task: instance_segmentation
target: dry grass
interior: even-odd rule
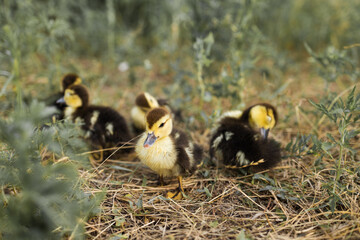
[[[292,160],[286,160],[278,167],[271,171],[271,175],[279,189],[287,185],[293,185],[293,196],[298,196],[299,200],[283,200],[276,195],[280,192],[275,190],[260,191],[266,184],[266,180],[252,181],[253,175],[237,176],[224,170],[206,166],[202,167],[196,175],[185,179],[184,186],[187,195],[185,199],[175,201],[164,197],[167,191],[177,188],[176,181],[172,181],[169,185],[162,187],[157,187],[157,177],[152,171],[141,164],[137,159],[133,161],[112,161],[100,167],[97,173],[82,172],[83,176],[90,181],[85,190],[94,193],[106,189],[106,197],[101,206],[102,211],[100,215],[93,218],[88,222],[87,233],[91,239],[108,239],[113,236],[121,236],[136,239],[160,239],[164,238],[177,239],[234,239],[243,230],[253,238],[286,239],[340,239],[351,233],[354,239],[360,237],[359,185],[352,196],[348,198],[349,208],[332,214],[319,208],[324,202],[325,197],[320,185],[322,178],[321,173],[313,173],[304,163]],[[117,166],[128,168],[131,172],[113,169]],[[204,191],[206,187],[209,191],[207,195]],[[209,175],[204,177],[206,171]]]
[[[256,177],[252,174],[235,173],[224,169],[217,169],[208,163],[207,145],[209,129],[199,129],[188,134],[204,147],[206,152],[205,163],[194,176],[184,178],[185,198],[182,200],[166,199],[166,192],[176,188],[177,184],[176,179],[168,179],[169,184],[160,188],[157,183],[158,176],[145,166],[141,164],[134,154],[126,156],[122,159],[108,160],[103,164],[88,171],[80,171],[82,178],[86,180],[85,191],[91,193],[106,191],[106,196],[101,205],[101,213],[88,221],[86,233],[89,239],[239,239],[244,236],[255,239],[360,239],[360,185],[358,179],[343,178],[353,190],[353,194],[342,196],[343,207],[332,214],[325,202],[329,195],[323,184],[333,177],[330,172],[334,167],[332,160],[324,158],[323,167],[319,170],[315,166],[316,156],[310,155],[299,158],[285,158],[279,166]],[[318,89],[322,84],[319,79],[310,78],[308,74],[303,72],[296,77],[290,75],[288,80],[292,82],[283,95],[275,100],[281,116],[290,115],[288,122],[281,122],[271,135],[284,146],[299,132],[309,134],[314,127],[314,119],[298,110],[308,106],[307,98],[320,98]],[[125,88],[118,102],[112,104],[124,114],[131,108],[132,104],[127,104],[138,92],[139,86]],[[153,72],[147,75],[140,72],[149,81],[156,81],[162,85],[169,84],[169,80],[160,76]],[[106,88],[110,94],[99,92],[92,93],[97,97],[104,96],[102,102],[111,102],[116,93],[110,88]],[[319,139],[331,130],[335,135],[337,130],[325,122],[319,130]],[[127,86],[125,75],[113,77],[121,80],[111,83],[118,87]],[[249,87],[248,96],[249,102],[256,101],[256,89]],[[312,80],[312,88],[307,88],[309,81],[304,83],[303,79]],[[354,146],[359,150],[359,143],[355,141]],[[192,114],[185,111],[185,116]]]

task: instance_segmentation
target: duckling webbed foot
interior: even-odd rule
[[[99,147],[98,151],[94,151],[94,152],[90,154],[89,158],[91,162],[95,163],[99,163],[103,162],[104,158],[103,150],[102,147]]]
[[[182,181],[182,177],[180,176],[178,176],[178,179],[179,185],[176,192],[175,193],[171,192],[169,192],[166,194],[167,198],[170,198],[175,200],[179,200],[183,199],[183,195],[184,191]]]
[[[182,200],[183,198],[182,192],[178,190],[175,192],[167,192],[166,197],[169,198],[176,200]]]

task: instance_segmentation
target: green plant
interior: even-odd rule
[[[41,104],[33,102],[29,107],[25,106],[12,113],[8,121],[0,119],[0,142],[2,147],[0,159],[0,184],[1,190],[0,201],[3,205],[0,209],[0,237],[7,239],[58,239],[66,236],[72,239],[83,239],[84,225],[90,215],[95,213],[101,196],[83,192],[81,188],[83,181],[79,178],[77,170],[79,166],[84,166],[86,158],[75,154],[86,150],[83,141],[79,138],[79,134],[74,125],[64,124],[58,124],[48,127],[42,125],[47,117],[53,113],[52,109],[46,108]],[[60,158],[62,161],[53,161]]]
[[[343,76],[347,76],[354,82],[359,78],[360,74],[359,70],[356,67],[357,64],[354,59],[348,56],[348,50],[338,50],[332,46],[327,48],[325,52],[321,54],[317,54],[313,52],[309,45],[305,43],[305,47],[308,52],[311,56],[313,61],[319,64],[320,66],[318,73],[320,77],[324,80],[325,86],[324,84],[324,89],[329,93],[328,88],[329,90],[329,84],[336,81],[339,77]]]
[[[310,100],[309,101],[315,108],[326,116],[338,129],[339,137],[329,132],[326,135],[326,141],[313,141],[319,151],[330,158],[334,163],[334,172],[332,181],[329,182],[330,192],[329,204],[333,213],[335,209],[342,193],[350,190],[345,187],[340,179],[345,171],[350,175],[357,176],[359,169],[352,166],[351,162],[355,161],[354,155],[358,152],[352,148],[351,140],[359,134],[360,132],[358,125],[360,118],[360,94],[355,94],[356,87],[354,87],[344,102],[340,97],[333,105],[327,107],[322,104],[318,104]]]
[[[256,24],[261,31],[280,49],[287,50],[292,54],[301,55],[304,51],[299,46],[306,42],[315,49],[321,50],[330,45],[334,46],[339,49],[345,46],[357,43],[359,38],[359,33],[355,30],[360,19],[359,13],[360,4],[357,0],[341,1],[337,0],[325,3],[321,1],[300,0],[296,1],[268,0],[270,1],[258,1],[257,8],[253,13]],[[353,55],[359,60],[359,48],[353,48]]]
[[[0,33],[2,36],[1,42],[3,42],[3,46],[6,46],[1,48],[2,52],[6,52],[3,55],[5,60],[9,60],[9,68],[12,70],[6,71],[2,71],[2,75],[6,77],[7,79],[1,90],[0,95],[1,96],[5,95],[7,86],[13,82],[16,87],[17,93],[17,103],[21,108],[22,98],[21,84],[20,75],[20,64],[21,48],[20,50],[21,42],[19,36],[19,31],[13,31],[9,25],[3,25]]]
[[[306,155],[313,153],[313,151],[311,151],[310,142],[313,136],[314,135],[308,134],[310,135],[304,135],[298,134],[295,139],[296,140],[292,139],[291,140],[285,147],[285,150],[290,154],[286,156],[283,157],[285,158],[290,157],[301,158]]]
[[[204,107],[203,106],[203,100],[208,101],[212,99],[207,97],[207,95],[210,94],[206,92],[206,84],[203,78],[203,71],[204,67],[208,67],[211,63],[212,61],[213,60],[209,59],[210,53],[212,46],[214,43],[214,38],[212,33],[209,33],[209,34],[205,39],[197,38],[196,41],[193,46],[195,53],[196,73],[196,77],[200,90],[200,108]]]

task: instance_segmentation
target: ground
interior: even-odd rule
[[[197,118],[191,131],[187,131],[194,141],[202,145],[205,150],[204,164],[195,175],[184,179],[185,196],[183,200],[166,199],[166,192],[174,189],[177,185],[176,179],[167,179],[168,185],[162,187],[158,185],[158,176],[138,160],[134,153],[119,159],[110,159],[90,170],[81,170],[80,174],[87,182],[83,189],[87,192],[94,193],[106,191],[106,198],[101,204],[101,213],[91,218],[86,225],[86,232],[89,238],[94,239],[246,239],[360,239],[360,207],[358,199],[360,190],[358,180],[354,179],[349,183],[353,189],[353,194],[341,196],[346,204],[338,208],[332,213],[326,204],[329,194],[324,185],[331,177],[331,171],[334,167],[333,160],[324,157],[321,168],[315,167],[319,154],[296,156],[292,156],[284,149],[282,162],[275,168],[261,173],[232,172],[225,169],[218,169],[209,163],[208,145],[210,128],[204,128]],[[313,133],[315,118],[301,109],[312,109],[307,99],[318,101],[322,97],[318,90],[323,88],[323,81],[310,71],[297,70],[284,76],[283,82],[289,82],[289,86],[271,101],[278,109],[280,116],[280,122],[269,136],[280,142],[283,148],[300,133],[305,134]],[[130,88],[127,84],[127,75],[119,72],[115,69],[101,69],[96,74],[101,77],[101,72],[106,71],[109,79],[101,90],[90,83],[93,102],[112,106],[129,119],[127,114],[133,105],[133,101],[140,87],[150,83],[158,84],[154,87],[154,93],[161,92],[162,87],[171,83],[171,76],[161,75],[156,68],[149,73],[140,68],[136,76],[145,80]],[[330,132],[336,135],[337,129],[326,120],[317,130],[319,139],[324,138],[326,133]],[[257,94],[260,90],[251,84],[247,84],[246,95],[246,103],[258,102]],[[339,89],[337,82],[329,86],[337,92],[345,95],[349,92],[349,88]],[[191,110],[183,110],[184,118],[190,117],[195,112]],[[211,115],[211,104],[205,104],[204,109]],[[82,67],[94,69],[91,62]],[[121,93],[115,90],[127,85]],[[355,149],[359,149],[359,142],[354,142]],[[183,122],[177,126],[187,126]],[[304,70],[309,66],[302,64]]]

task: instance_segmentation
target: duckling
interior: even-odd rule
[[[158,174],[160,178],[160,184],[164,183],[163,177],[177,177],[179,185],[178,190],[175,194],[169,193],[168,196],[176,198],[179,193],[184,191],[182,183],[182,177],[186,174],[192,174],[196,171],[198,166],[201,165],[202,161],[203,150],[200,146],[189,141],[185,133],[177,129],[173,128],[173,123],[171,115],[166,109],[159,107],[153,109],[146,114],[146,131],[142,134],[135,147],[135,151],[142,162]]]
[[[152,109],[158,107],[163,107],[167,109],[168,111],[172,113],[172,117],[174,117],[178,119],[181,119],[181,112],[178,110],[174,111],[169,105],[167,100],[165,99],[157,99],[153,97],[153,96],[146,92],[144,92],[139,94],[136,98],[135,102],[136,106],[131,110],[131,117],[133,128],[135,133],[139,134],[145,131],[146,127],[146,122],[145,118],[147,113],[148,112]]]
[[[75,122],[80,120],[83,121],[82,129],[85,131],[85,138],[89,140],[93,148],[100,148],[102,149],[125,145],[120,151],[122,153],[132,151],[127,144],[131,139],[131,136],[125,120],[119,113],[110,107],[89,105],[89,94],[86,88],[82,85],[74,85],[65,90],[64,97],[58,100],[58,103],[66,103],[66,107],[64,113],[65,118],[69,119]],[[112,155],[113,151],[101,151],[100,158],[95,160],[101,161],[106,157]]]
[[[58,103],[57,100],[65,95],[64,94],[64,93],[66,89],[74,85],[80,85],[82,81],[80,77],[76,74],[72,73],[67,73],[61,80],[61,84],[62,90],[59,92],[49,97],[44,101],[47,102],[47,105],[54,107],[59,111],[59,113],[52,116],[57,120],[60,120],[64,118],[63,112],[66,106],[64,103]]]
[[[253,171],[265,170],[273,167],[281,160],[280,148],[279,144],[273,139],[268,139],[269,131],[276,125],[278,118],[277,111],[272,105],[265,103],[260,103],[249,107],[244,112],[236,111],[229,113],[225,113],[219,120],[216,127],[212,132],[210,143],[210,158],[218,165],[224,165],[230,168],[243,168],[251,166]]]
[[[160,106],[158,102],[153,96],[146,92],[142,92],[144,93],[141,93],[136,97],[135,102],[136,106],[132,108],[131,113],[131,119],[134,131],[138,134],[142,133],[146,128],[146,115],[148,111],[152,109]]]

